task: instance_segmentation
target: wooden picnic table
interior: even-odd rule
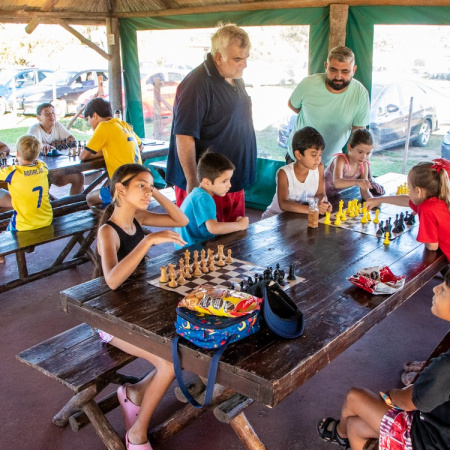
[[[191,246],[189,251],[211,248],[216,249],[219,243],[232,250],[232,256],[265,267],[278,263],[285,269],[292,263],[296,264],[297,274],[306,280],[290,288],[288,292],[305,315],[306,320],[304,336],[291,340],[279,338],[266,328],[250,337],[231,345],[225,352],[219,364],[217,383],[248,398],[271,407],[275,406],[360,338],[425,284],[446,265],[446,259],[440,251],[430,251],[416,241],[417,225],[407,231],[386,246],[381,238],[320,223],[317,229],[308,228],[306,216],[293,213],[285,213],[254,223],[247,230],[215,238],[202,244]],[[138,269],[117,291],[111,291],[101,277],[61,292],[61,301],[64,311],[93,326],[104,330],[171,361],[171,342],[175,334],[176,306],[181,298],[179,294],[150,285],[146,282],[159,277],[161,266],[177,262],[183,254],[183,250],[153,258],[143,267]],[[351,284],[347,279],[359,269],[376,265],[389,266],[394,274],[407,276],[404,288],[390,295],[373,295]],[[184,368],[202,377],[206,377],[213,352],[201,349],[184,341],[180,346],[181,363]],[[394,192],[405,177],[389,174],[379,179],[388,192]],[[265,448],[254,436],[240,436],[247,448]],[[348,200],[358,196],[355,188],[343,192],[342,198]],[[251,431],[241,431],[243,435],[255,434]]]
[[[85,161],[81,161],[79,156],[67,156],[68,150],[61,150],[62,155],[53,157],[40,155],[39,159],[45,162],[49,170],[49,180],[51,184],[55,178],[66,175],[91,171],[100,170],[101,172],[84,190],[81,194],[59,198],[51,201],[55,217],[82,210],[88,208],[86,201],[87,194],[99,186],[108,176],[106,170],[105,161],[103,157],[92,159]],[[147,140],[148,144],[144,144],[144,149],[142,152],[142,161],[168,155],[168,142]],[[0,228],[6,228],[13,211],[7,211],[0,214]],[[12,160],[16,156],[11,154],[8,158],[8,164],[12,164]]]

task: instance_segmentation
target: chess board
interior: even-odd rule
[[[376,210],[371,210],[370,213],[372,220],[366,224],[361,224],[362,214],[357,217],[352,218],[347,216],[347,220],[339,225],[333,225],[336,218],[337,211],[331,214],[331,224],[327,225],[336,227],[350,229],[354,231],[378,237],[376,233],[379,228],[379,224],[374,224],[373,219],[375,218]],[[389,218],[391,218],[391,224],[394,229],[394,222],[396,218],[396,214],[400,214],[402,211],[406,216],[406,212],[412,212],[407,208],[402,208],[397,206],[382,204],[378,217],[378,221],[383,221],[384,225]],[[405,230],[399,234],[391,233],[389,239],[392,240],[399,236],[413,227],[418,225],[418,215],[415,216],[416,221],[414,225],[405,225]],[[325,215],[319,219],[319,223],[323,223],[325,220]],[[384,236],[379,239],[384,239]]]
[[[240,289],[239,283],[242,281],[247,284],[248,277],[254,278],[256,274],[261,275],[267,267],[258,266],[250,262],[237,259],[233,259],[233,263],[220,267],[216,265],[216,270],[213,272],[205,273],[198,277],[194,277],[187,279],[185,283],[175,288],[168,287],[168,283],[163,283],[159,282],[159,277],[152,280],[146,280],[149,284],[160,288],[177,292],[184,297],[198,287],[206,284],[218,287],[232,288],[238,290]],[[287,276],[289,272],[288,268],[282,268],[287,272],[284,280],[286,284],[283,288],[285,290],[301,282],[306,280],[296,274],[296,280],[287,280]],[[177,277],[178,279],[178,270]]]

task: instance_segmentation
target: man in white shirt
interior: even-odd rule
[[[76,141],[75,137],[61,124],[57,121],[54,108],[50,103],[43,103],[37,107],[37,118],[39,122],[33,125],[29,128],[28,133],[36,137],[43,144],[42,151],[44,155],[51,151],[59,141],[67,140],[67,143]],[[71,184],[70,195],[74,195],[82,193],[84,188],[84,175],[81,173],[74,173],[76,174],[65,175],[58,177],[54,180],[54,184],[59,187]]]

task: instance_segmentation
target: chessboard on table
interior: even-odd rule
[[[380,224],[374,224],[373,220],[376,214],[376,209],[369,211],[372,220],[365,224],[361,223],[362,214],[360,214],[356,217],[349,217],[347,214],[347,220],[342,222],[338,225],[333,225],[338,211],[334,211],[331,215],[331,223],[327,226],[332,226],[349,229],[364,234],[375,236],[381,239],[385,236],[380,237],[376,234]],[[406,212],[411,213],[409,208],[386,204],[382,204],[379,208],[378,219],[381,223],[382,220],[385,226],[387,220],[391,217],[391,222],[392,228],[397,215],[403,212],[406,217]],[[394,239],[410,229],[418,225],[418,217],[416,214],[415,219],[415,224],[411,225],[405,225],[405,229],[400,233],[390,233],[389,240],[394,240]],[[319,223],[323,223],[325,220],[325,215],[319,219]]]
[[[176,292],[184,297],[200,286],[210,285],[211,286],[239,290],[241,281],[246,285],[249,277],[255,282],[255,275],[262,276],[267,267],[259,266],[250,262],[233,258],[233,262],[221,267],[216,264],[214,272],[202,273],[201,276],[186,279],[185,283],[176,287],[169,287],[168,283],[163,283],[159,281],[159,277],[152,280],[147,280],[148,284],[167,290]],[[301,282],[305,281],[305,279],[297,275],[295,280],[291,280],[287,279],[288,270],[284,279],[285,285],[281,287],[285,290]],[[178,270],[176,274],[178,279]]]

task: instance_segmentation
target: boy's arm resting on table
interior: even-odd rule
[[[278,202],[281,210],[299,213],[303,213],[307,214],[309,210],[309,206],[300,204],[296,202],[289,200],[289,186],[287,177],[285,171],[280,169],[277,174],[277,190]]]
[[[206,227],[208,231],[212,234],[219,235],[226,234],[247,229],[249,225],[249,221],[248,217],[240,217],[234,222],[219,222],[214,219],[210,219],[205,222]]]
[[[165,209],[167,213],[153,213],[149,211],[137,211],[136,216],[137,220],[143,225],[161,227],[185,227],[189,222],[187,216],[171,201],[155,188],[153,191],[153,198]]]
[[[393,404],[398,407],[405,411],[412,411],[417,409],[412,400],[413,385],[409,385],[409,386],[402,389],[391,389],[386,393],[391,399]]]
[[[82,150],[79,157],[80,157],[80,160],[85,161],[91,159],[99,158],[103,156],[101,150],[95,153],[85,148],[85,149]]]
[[[369,210],[382,204],[382,203],[386,203],[399,206],[409,207],[409,203],[410,197],[407,195],[396,195],[394,196],[388,196],[373,198],[368,199],[366,203],[367,210]]]

